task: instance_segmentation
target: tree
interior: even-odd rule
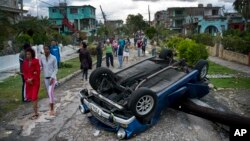
[[[242,13],[242,15],[246,20],[250,19],[250,11],[249,13],[250,9],[250,1],[248,0],[235,0],[235,2],[233,4],[235,10],[237,10],[241,15]]]
[[[155,28],[154,27],[150,27],[146,29],[145,33],[150,40],[154,38],[157,32]]]
[[[141,14],[133,15],[131,15],[131,14],[127,16],[126,23],[128,28],[130,32],[130,33],[134,33],[138,31],[139,30],[145,30],[148,25],[146,21],[143,20],[143,16]]]

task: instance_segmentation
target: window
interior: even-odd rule
[[[213,16],[218,15],[218,10],[212,10],[212,14]]]
[[[85,13],[85,9],[82,9],[82,13]]]
[[[177,27],[180,26],[182,26],[183,22],[183,20],[176,20],[175,22]]]
[[[71,8],[70,11],[71,14],[77,14],[78,13],[78,9],[76,8]]]
[[[56,8],[52,8],[52,13],[56,13],[57,11],[57,9]]]
[[[177,15],[182,15],[183,13],[183,11],[181,10],[176,10],[175,13]]]

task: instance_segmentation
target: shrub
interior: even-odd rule
[[[247,54],[250,52],[250,42],[241,38],[241,37],[229,35],[227,36],[222,39],[222,43],[225,49],[233,51],[240,53]]]
[[[172,37],[168,40],[166,44],[168,48],[172,49],[172,50],[176,49],[176,48],[180,42],[184,40],[184,39],[180,37],[175,36],[173,37]]]
[[[208,57],[208,53],[205,45],[199,44],[192,40],[183,40],[178,44],[177,49],[179,59],[181,59],[185,58],[188,64],[193,65],[199,60],[202,59],[207,59]]]
[[[60,62],[59,68],[72,68],[74,66],[71,64],[63,62]]]
[[[91,44],[88,46],[88,49],[91,55],[97,55],[96,46],[97,45]]]
[[[23,34],[19,36],[16,38],[16,41],[17,43],[22,45],[26,43],[33,43],[33,41],[32,37],[27,34]]]
[[[193,34],[195,35],[191,36],[191,39],[195,40],[196,42],[202,44],[210,46],[214,46],[214,37],[209,34],[205,33],[201,33],[203,34]]]

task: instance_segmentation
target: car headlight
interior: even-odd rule
[[[122,128],[120,128],[117,133],[118,140],[119,139],[124,139],[126,137],[126,133],[124,129]]]

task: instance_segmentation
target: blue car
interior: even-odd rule
[[[127,139],[137,135],[156,124],[160,117],[162,111],[166,108],[170,107],[181,100],[195,98],[200,98],[209,93],[209,88],[206,80],[206,76],[208,71],[208,62],[205,60],[198,61],[194,68],[188,67],[184,60],[174,61],[171,55],[164,53],[168,57],[160,56],[160,58],[153,57],[143,60],[129,67],[114,73],[110,70],[106,68],[98,68],[91,73],[89,80],[90,85],[93,89],[88,90],[84,89],[80,91],[80,99],[81,103],[79,109],[83,114],[90,113],[89,120],[98,127],[102,127],[108,130],[116,133],[119,139]]]

